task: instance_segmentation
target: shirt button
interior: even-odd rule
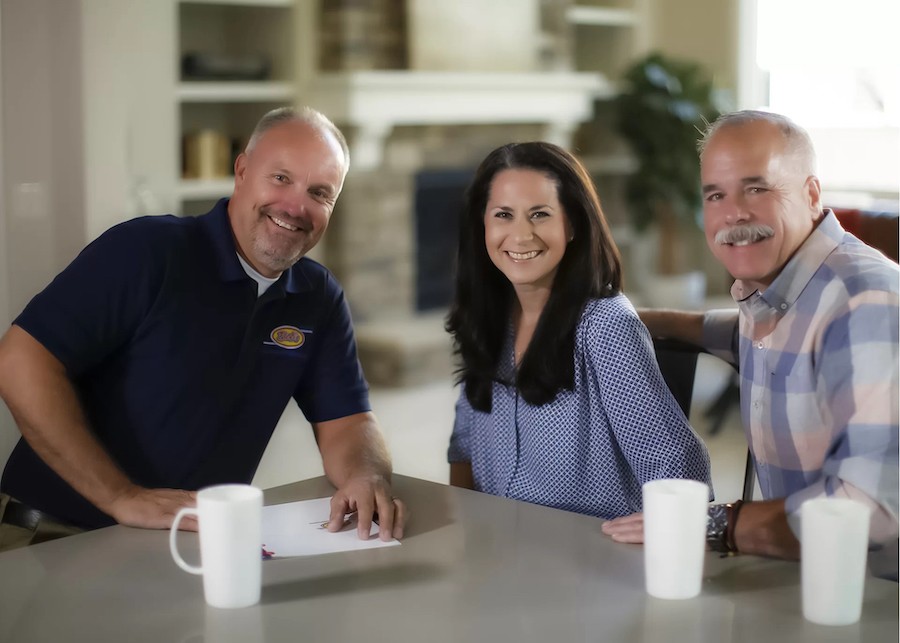
[[[781,305],[780,303],[780,309],[783,310],[787,309],[788,305],[786,303],[782,303]]]
[[[761,349],[765,346],[763,344],[762,342],[758,342],[756,345],[756,348]]]

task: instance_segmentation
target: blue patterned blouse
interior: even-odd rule
[[[476,490],[609,519],[637,512],[642,509],[641,486],[646,481],[662,478],[691,478],[710,484],[710,460],[704,443],[693,431],[660,374],[648,332],[625,295],[588,301],[575,335],[575,385],[572,391],[561,391],[552,402],[536,407],[524,401],[513,386],[494,382],[491,413],[474,411],[462,391],[456,406],[456,418],[447,458],[449,462],[471,462]],[[514,380],[513,337],[510,332],[503,349],[498,380]]]

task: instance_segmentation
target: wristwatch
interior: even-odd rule
[[[738,553],[734,537],[734,530],[740,508],[743,504],[743,500],[738,500],[733,503],[709,505],[708,509],[706,541],[711,550],[726,555],[733,555]]]

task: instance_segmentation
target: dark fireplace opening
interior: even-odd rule
[[[449,307],[453,294],[458,234],[458,219],[462,209],[465,191],[474,175],[474,170],[462,170],[434,170],[422,171],[416,176],[414,203],[416,235],[415,253],[416,287],[416,310],[420,312]]]

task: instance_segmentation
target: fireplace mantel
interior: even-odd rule
[[[317,75],[307,88],[310,103],[320,109],[342,127],[350,126],[351,155],[355,169],[375,169],[382,163],[385,140],[395,126],[413,125],[538,124],[546,126],[544,139],[568,148],[577,125],[592,118],[594,100],[614,96],[614,89],[602,74],[570,72],[498,73],[388,71],[359,71]]]

